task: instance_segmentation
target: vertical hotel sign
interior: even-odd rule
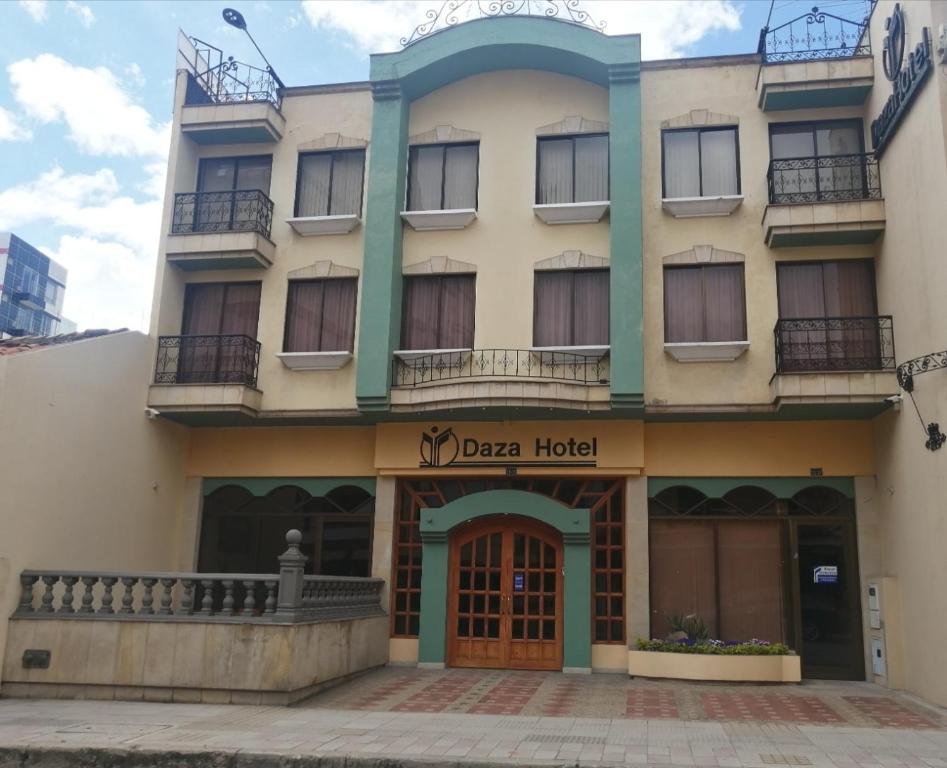
[[[922,27],[921,40],[908,56],[905,65],[906,27],[904,12],[898,2],[892,14],[885,22],[885,36],[882,54],[883,69],[888,80],[892,82],[893,92],[887,101],[881,113],[871,124],[871,132],[873,148],[878,156],[882,154],[917,95],[921,87],[934,69],[930,28]]]

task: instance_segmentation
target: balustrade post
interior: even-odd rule
[[[134,614],[133,604],[134,598],[133,591],[134,587],[138,580],[137,577],[124,576],[120,579],[124,587],[124,592],[121,599],[122,606],[119,610],[119,614]]]
[[[160,600],[160,607],[158,611],[158,615],[171,615],[173,612],[171,608],[173,598],[172,595],[172,589],[177,579],[171,578],[161,578],[160,583],[162,584],[163,590]]]
[[[268,579],[263,582],[267,592],[264,605],[264,614],[275,614],[277,602],[276,595],[277,588],[279,581],[275,579]]]
[[[199,612],[202,615],[212,615],[213,611],[213,595],[214,579],[201,579],[200,583],[203,589],[203,593],[201,601],[201,608]]]
[[[38,580],[38,576],[21,574],[20,580],[21,588],[21,595],[19,604],[17,610],[18,613],[30,613],[34,611],[32,604],[33,602],[33,586]]]
[[[276,615],[281,618],[296,620],[301,616],[303,608],[304,567],[307,559],[298,548],[303,538],[301,532],[292,528],[286,535],[288,549],[279,557],[280,569],[279,588]]]
[[[245,598],[243,604],[243,614],[252,616],[255,613],[256,601],[255,591],[257,583],[253,580],[243,580],[242,583],[245,589]]]
[[[115,612],[112,606],[114,598],[112,592],[113,587],[118,581],[117,577],[102,577],[103,591],[101,602],[101,606],[97,613],[106,614],[111,614]]]
[[[232,579],[222,579],[222,585],[224,589],[224,596],[222,604],[222,613],[225,615],[232,616],[235,612],[234,606],[235,602],[234,595],[234,587],[235,581]]]
[[[153,588],[159,579],[151,577],[145,577],[141,579],[144,588],[144,592],[142,598],[142,606],[138,612],[140,614],[147,615],[151,615],[155,613],[153,606]]]
[[[74,585],[78,582],[78,577],[74,576],[63,576],[61,579],[64,585],[64,591],[60,603],[58,613],[73,613],[76,611],[72,606],[74,596],[73,591]]]
[[[181,602],[181,612],[186,615],[189,615],[193,613],[193,608],[195,580],[187,578],[181,580],[183,590]]]
[[[94,601],[93,588],[98,581],[98,577],[83,576],[80,580],[84,586],[84,590],[81,599],[81,604],[77,613],[87,614],[94,613],[93,606]]]
[[[39,608],[39,612],[50,613],[54,611],[52,603],[54,598],[53,591],[55,584],[59,581],[59,577],[46,575],[41,578],[45,586],[44,592],[41,599],[41,604]]]

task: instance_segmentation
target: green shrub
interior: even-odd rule
[[[673,614],[666,617],[668,624],[671,629],[672,633],[682,633],[686,635],[689,640],[698,642],[709,640],[711,636],[710,629],[702,618],[696,614],[682,615],[677,615]]]
[[[636,642],[637,650],[692,654],[727,655],[752,656],[765,655],[790,655],[794,653],[788,646],[782,643],[768,643],[764,641],[757,640],[735,643],[727,643],[717,640],[709,640],[692,642],[686,641],[668,641],[654,639],[650,640],[639,638]]]

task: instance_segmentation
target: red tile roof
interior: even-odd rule
[[[114,329],[90,329],[83,331],[51,336],[25,336],[0,339],[0,355],[14,354],[40,348],[65,344],[117,333],[126,332],[128,328]]]

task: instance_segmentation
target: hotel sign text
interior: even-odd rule
[[[432,427],[421,434],[419,468],[496,467],[526,466],[531,467],[597,467],[598,438],[594,436],[586,440],[579,440],[574,437],[560,439],[544,436],[537,436],[527,441],[501,441],[483,440],[457,434],[453,427]]]

